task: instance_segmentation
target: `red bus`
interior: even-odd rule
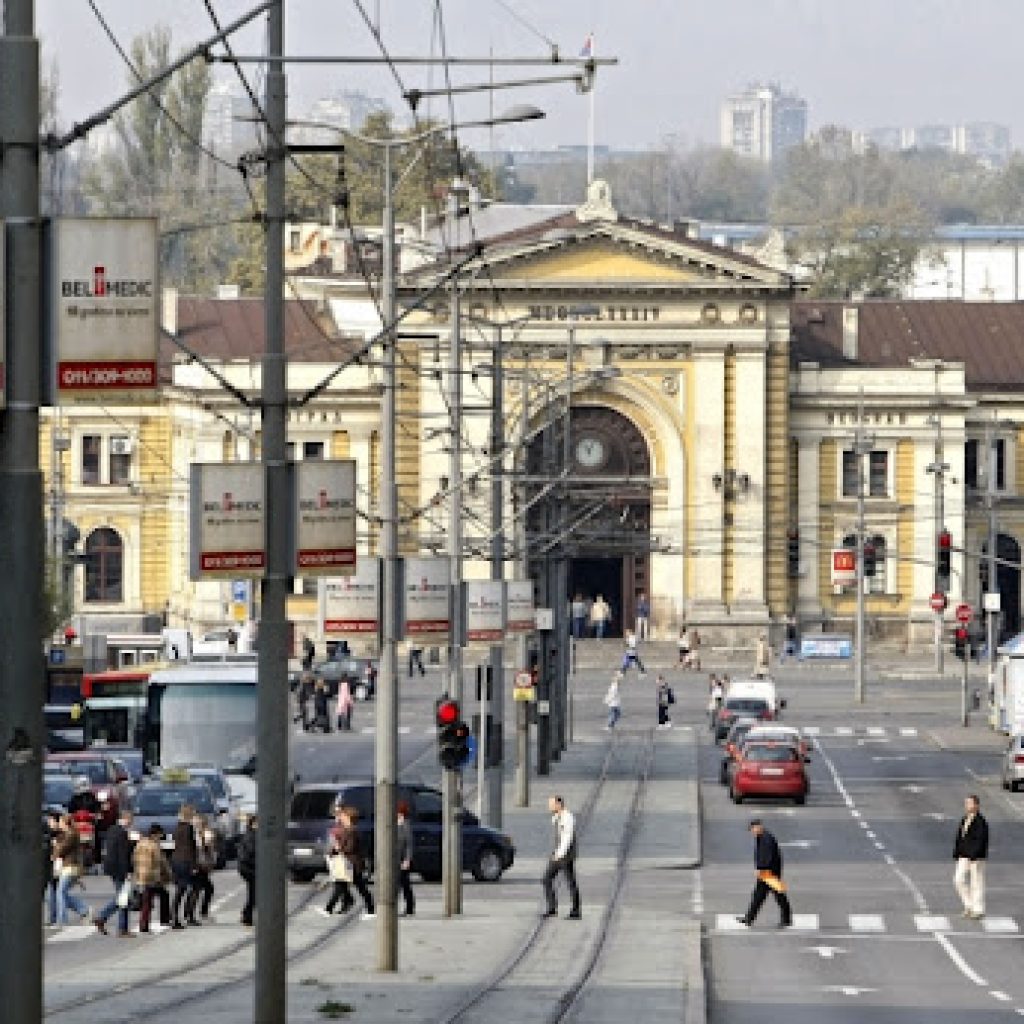
[[[84,673],[81,682],[81,700],[83,708],[85,747],[112,746],[140,749],[145,734],[147,707],[147,692],[151,673],[161,665],[149,664],[143,668]]]

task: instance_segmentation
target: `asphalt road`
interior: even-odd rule
[[[1022,863],[1024,795],[1003,794],[998,785],[998,741],[980,726],[964,749],[944,749],[939,745],[955,720],[958,698],[952,683],[913,682],[873,689],[865,706],[852,704],[846,678],[813,679],[804,671],[785,682],[788,722],[817,731],[810,769],[812,790],[805,808],[774,801],[750,801],[736,807],[716,780],[721,753],[708,739],[701,756],[704,785],[704,866],[693,892],[694,909],[702,913],[708,933],[709,1019],[716,1024],[823,1023],[892,1024],[999,1021],[1024,1017],[1024,975],[1020,968],[1024,922],[1024,894],[1017,883]],[[981,922],[964,920],[952,882],[952,848],[965,794],[978,792],[992,832],[988,879],[988,916]],[[754,878],[753,843],[745,824],[757,814],[782,844],[796,928],[778,931],[778,910],[770,899],[751,931],[733,922],[745,909]]]

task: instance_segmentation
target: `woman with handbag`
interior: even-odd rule
[[[64,814],[61,819],[61,833],[56,843],[55,856],[59,861],[57,892],[57,923],[62,926],[68,923],[68,907],[84,919],[90,916],[89,908],[81,898],[71,889],[78,884],[84,869],[84,854],[79,833],[70,814]]]
[[[217,863],[216,842],[215,833],[210,829],[205,816],[197,815],[194,820],[196,839],[196,869],[193,878],[193,889],[194,897],[191,915],[194,919],[196,903],[200,905],[200,915],[204,920],[209,917],[210,906],[214,893],[214,886],[211,875]]]
[[[336,710],[337,718],[337,727],[339,731],[350,731],[353,706],[353,700],[352,691],[349,679],[346,675],[340,681],[338,689]]]
[[[349,884],[354,884],[364,902],[363,921],[375,918],[374,905],[364,871],[364,859],[361,843],[356,827],[358,811],[349,805],[343,805],[335,809],[336,826],[331,830],[331,849],[327,859],[329,872],[333,885],[331,896],[325,908],[320,911],[324,916],[330,916],[339,900],[342,904],[341,913],[347,912],[354,903]]]
[[[167,888],[171,875],[169,866],[160,846],[164,833],[159,824],[154,821],[146,834],[139,837],[132,855],[134,882],[141,891],[139,933],[162,932],[170,923],[170,898]],[[153,899],[159,899],[159,924],[150,926]]]

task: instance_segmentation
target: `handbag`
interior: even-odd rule
[[[667,701],[669,705],[675,704],[676,700],[674,692],[672,688],[668,688]]]
[[[131,906],[133,891],[133,885],[131,880],[126,880],[119,889],[115,901],[118,908],[123,909],[127,909]]]
[[[353,880],[353,873],[352,864],[348,857],[343,854],[339,853],[330,855],[327,859],[328,873],[331,880],[337,882],[342,882],[351,883]]]

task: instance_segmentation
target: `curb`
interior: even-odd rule
[[[705,972],[705,959],[704,952],[705,938],[702,925],[694,920],[692,924],[693,940],[685,943],[684,966],[687,983],[686,1007],[684,1017],[684,1024],[707,1024],[707,990]]]

